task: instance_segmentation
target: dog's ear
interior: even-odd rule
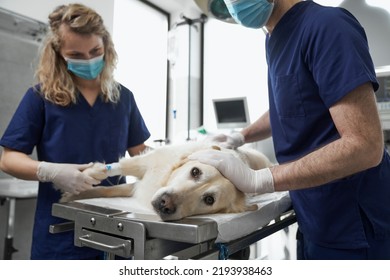
[[[171,175],[175,170],[179,168],[183,165],[189,161],[190,160],[186,157],[188,156],[184,156],[180,158],[180,160],[172,165],[170,171],[166,173],[166,174],[162,179],[161,177],[160,185],[162,186],[166,186]]]

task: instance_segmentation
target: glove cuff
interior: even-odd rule
[[[53,164],[46,162],[43,161],[39,163],[36,174],[37,177],[40,182],[51,182],[53,178],[53,174],[51,166]]]
[[[255,193],[271,193],[275,192],[273,176],[271,171],[270,168],[265,168],[256,171],[256,180],[257,182],[261,182],[261,184],[257,183],[256,182],[255,189]]]
[[[236,148],[241,146],[245,144],[245,139],[242,133],[238,132],[235,132],[228,136],[232,138],[232,142],[233,143],[228,143],[231,144]],[[229,140],[227,141],[229,142]]]

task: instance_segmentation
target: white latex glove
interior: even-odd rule
[[[231,149],[235,149],[245,144],[245,140],[243,135],[239,132],[235,132],[229,135],[224,134],[220,134],[210,137],[210,141],[214,142],[218,142],[218,143],[221,147]]]
[[[100,181],[95,179],[88,175],[82,172],[85,169],[92,166],[92,163],[88,164],[61,164],[45,162],[42,161],[38,166],[37,175],[39,181],[44,182],[52,182],[55,188],[60,190],[64,192],[68,192],[74,194],[78,194],[83,191],[93,188],[93,185],[96,185],[100,183]]]
[[[196,152],[189,156],[188,158],[192,160],[196,160],[202,163],[214,166],[216,168],[232,183],[241,191],[247,193],[254,193],[261,194],[274,192],[274,185],[272,173],[268,167],[260,170],[254,170],[250,168],[232,154],[215,150],[210,151],[202,151]]]

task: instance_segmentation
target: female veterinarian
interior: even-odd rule
[[[49,234],[49,225],[64,222],[50,215],[52,203],[58,202],[62,191],[77,193],[90,188],[100,182],[80,172],[92,162],[115,162],[128,151],[130,155],[138,154],[146,148],[144,142],[150,135],[136,104],[132,93],[113,79],[113,72],[117,58],[110,35],[105,28],[101,17],[94,11],[82,5],[72,4],[56,8],[49,16],[50,29],[43,44],[36,74],[39,84],[29,89],[25,95],[3,136],[0,143],[4,148],[1,159],[1,169],[14,176],[23,179],[40,181],[33,236],[31,259],[98,259],[102,257],[100,252],[87,248],[80,248],[73,246],[73,233]],[[32,153],[34,147],[37,148],[38,162],[27,156]],[[103,181],[102,185],[107,185],[111,182]]]
[[[216,151],[212,153],[199,153],[192,158],[215,166],[242,191],[262,193],[289,190],[300,230],[298,246],[298,259],[390,259],[390,156],[384,149],[382,132],[374,94],[378,86],[364,31],[356,19],[345,9],[321,6],[311,1],[287,0],[223,0],[235,21],[246,27],[257,28],[265,27],[268,32],[266,39],[266,53],[268,66],[269,110],[254,123],[238,133],[219,138],[226,146],[237,147],[245,143],[264,139],[272,135],[276,154],[279,165],[258,171],[249,169],[233,158]]]

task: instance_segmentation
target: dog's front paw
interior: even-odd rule
[[[63,192],[61,198],[59,202],[69,202],[75,200],[75,195],[72,194],[68,192],[64,192],[64,194]]]
[[[101,181],[107,178],[108,176],[107,172],[106,165],[102,163],[94,163],[94,165],[93,166],[86,169],[82,172],[89,176],[97,180],[99,180]]]

